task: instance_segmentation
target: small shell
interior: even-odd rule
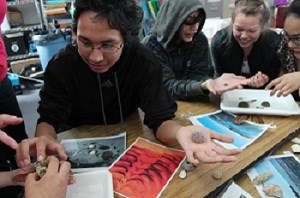
[[[285,155],[287,155],[294,154],[292,152],[288,151],[283,151],[284,156]]]
[[[91,155],[93,155],[97,152],[95,150],[91,150],[89,153]]]
[[[43,160],[45,161],[37,161],[34,163],[35,169],[36,167],[36,172],[39,177],[42,177],[46,172],[48,168],[49,161],[47,160]]]
[[[266,173],[261,174],[257,176],[253,179],[253,184],[255,185],[259,185],[266,181],[274,175],[270,172],[266,172]]]
[[[223,174],[222,173],[219,169],[216,169],[213,173],[212,177],[215,179],[218,179],[216,180],[222,179]]]
[[[202,133],[198,131],[194,131],[191,136],[192,137],[192,141],[195,143],[200,143],[198,144],[202,143],[205,143],[207,141],[203,133]]]
[[[282,191],[280,187],[281,186],[279,186],[275,184],[270,184],[266,186],[263,189],[263,191],[267,196],[272,197],[281,198],[283,195]]]
[[[293,138],[291,141],[295,144],[300,144],[300,138]]]
[[[300,153],[300,145],[298,144],[293,144],[291,147],[292,151],[295,153]]]
[[[180,171],[182,172],[179,173],[179,177],[182,179],[185,179],[187,175],[186,171],[184,169]]]
[[[90,149],[93,149],[97,146],[95,144],[91,144],[87,147]]]

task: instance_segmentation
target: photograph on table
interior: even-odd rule
[[[207,114],[194,116],[190,117],[189,118],[193,125],[201,125],[219,133],[229,135],[234,138],[234,143],[225,143],[215,140],[217,143],[228,149],[238,148],[243,149],[245,148],[253,142],[265,132],[270,126],[269,124],[258,124],[250,121],[246,121],[242,124],[237,124],[235,121],[235,115],[229,113],[224,111],[219,110],[215,112]]]
[[[77,172],[91,170],[89,169],[105,168],[109,167],[126,149],[126,133],[124,132],[118,135],[95,138],[66,139],[63,139],[60,143],[64,145],[66,153],[68,157],[68,160],[71,164],[72,169]]]
[[[234,182],[232,181],[230,181],[228,185],[228,187],[226,187],[223,191],[225,192],[223,193],[222,194],[221,198],[252,198],[252,197],[249,193],[244,190]]]
[[[185,157],[185,153],[180,150],[170,148],[154,143],[142,138],[138,138],[114,164],[109,169],[113,176],[113,184],[115,193],[119,194],[126,197],[137,198],[143,197],[152,198],[159,197],[160,195],[182,163]]]
[[[267,157],[259,161],[252,166],[247,172],[249,177],[255,186],[260,195],[264,198],[271,197],[298,198],[300,197],[300,162],[298,158],[294,155],[279,155]]]

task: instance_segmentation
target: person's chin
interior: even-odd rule
[[[247,48],[251,46],[251,43],[249,42],[239,42],[240,47],[243,48]]]
[[[184,42],[192,42],[193,40],[194,34],[190,35],[186,35],[184,38]]]
[[[108,71],[109,69],[109,67],[103,66],[99,66],[95,67],[91,66],[90,67],[92,70],[93,71],[97,73],[104,73]]]

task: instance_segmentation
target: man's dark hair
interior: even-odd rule
[[[137,4],[136,0],[75,0],[75,8],[73,18],[73,31],[77,33],[77,23],[80,16],[83,12],[88,11],[92,11],[99,14],[97,14],[96,18],[104,18],[108,20],[109,26],[113,29],[119,30],[124,38],[125,42],[126,42],[138,39],[138,35],[139,35],[143,18],[143,11],[141,7]]]
[[[285,16],[293,15],[298,18],[300,18],[300,0],[294,0],[290,5],[286,11]]]

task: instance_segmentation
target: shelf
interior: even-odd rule
[[[17,55],[13,56],[9,56],[7,59],[7,61],[12,61],[24,59],[35,57],[38,57],[38,53],[31,53],[29,54]]]
[[[29,0],[27,1],[18,1],[10,2],[6,2],[7,6],[17,6],[19,5],[32,4],[36,2],[33,0]]]
[[[8,30],[2,31],[2,34],[16,33],[18,32],[27,31],[35,29],[39,29],[43,28],[41,26],[41,24],[35,24],[37,25],[32,25],[21,27],[13,28]]]

